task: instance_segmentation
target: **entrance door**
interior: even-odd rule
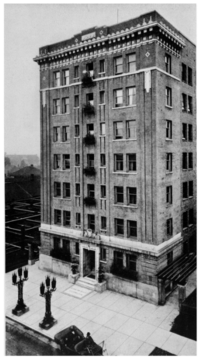
[[[83,277],[87,276],[88,277],[95,278],[95,251],[84,249],[83,252]]]

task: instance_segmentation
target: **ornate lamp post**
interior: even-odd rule
[[[19,280],[17,282],[17,277],[16,273],[13,273],[12,277],[12,281],[13,285],[18,285],[18,301],[16,306],[12,311],[13,314],[19,316],[29,311],[29,309],[25,304],[23,298],[23,283],[28,280],[28,269],[25,268],[24,271],[24,277],[22,280],[22,268],[19,268],[18,271]]]
[[[41,297],[45,297],[46,303],[46,310],[45,315],[42,322],[40,323],[39,324],[40,327],[47,330],[51,328],[57,322],[53,317],[51,313],[51,300],[52,292],[56,290],[56,280],[54,277],[51,282],[51,286],[52,288],[50,290],[50,278],[51,277],[47,276],[45,281],[47,289],[45,293],[45,286],[43,282],[41,283],[40,288],[40,295]]]

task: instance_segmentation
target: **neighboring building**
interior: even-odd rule
[[[82,278],[94,272],[97,281],[99,268],[103,268],[109,273],[121,275],[123,279],[133,279],[129,283],[108,275],[108,288],[127,293],[152,302],[160,302],[157,273],[184,253],[195,249],[196,218],[196,84],[195,45],[156,12],[154,11],[131,20],[113,26],[88,29],[68,40],[40,48],[39,55],[34,60],[40,65],[41,125],[41,243],[40,268],[54,270],[50,250],[60,248],[78,260]]]

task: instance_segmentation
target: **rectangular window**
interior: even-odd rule
[[[60,99],[53,99],[53,113],[54,115],[59,114],[60,114]]]
[[[123,187],[119,187],[117,186],[115,187],[114,188],[114,193],[115,203],[123,203],[124,201],[124,192]]]
[[[102,167],[106,166],[106,155],[105,154],[101,154],[100,157],[100,163],[101,167],[104,166]]]
[[[134,53],[132,54],[127,55],[128,63],[128,72],[135,72],[136,70],[136,54]]]
[[[120,57],[114,58],[114,74],[119,74],[123,72],[123,59],[121,55]]]
[[[172,139],[172,121],[170,120],[166,120],[166,139]]]
[[[115,122],[113,123],[114,129],[114,139],[122,139],[123,137],[123,122],[121,121],[117,122]]]
[[[188,212],[186,211],[187,212],[183,212],[183,229],[188,227]]]
[[[94,124],[87,124],[87,134],[94,135]]]
[[[53,127],[53,142],[58,142],[59,128],[61,127]]]
[[[187,140],[187,124],[183,123],[182,124],[182,138],[183,140]]]
[[[63,198],[70,198],[70,183],[68,183],[64,182],[63,185]]]
[[[105,262],[106,260],[106,248],[101,247],[100,250],[100,260]],[[101,218],[105,218],[105,219],[107,218],[103,217]],[[103,227],[102,229],[104,229]]]
[[[189,212],[189,225],[192,225],[194,223],[193,214],[193,209],[190,209]]]
[[[192,105],[193,101],[192,103],[192,97],[190,96],[188,96],[188,113],[192,114],[193,112],[193,103]]]
[[[54,154],[54,163],[53,161],[54,167],[53,166],[54,170],[56,169],[60,169],[61,158],[60,154]]]
[[[74,77],[75,79],[79,78],[79,66],[74,66]]]
[[[105,60],[103,59],[101,59],[99,63],[99,73],[105,73]]]
[[[127,95],[126,102],[127,106],[134,105],[136,104],[136,87],[130,87],[126,89],[126,97]]]
[[[166,189],[166,203],[168,204],[172,204],[172,186],[167,186]]]
[[[54,72],[54,87],[59,87],[60,85],[60,71],[56,71],[58,72]]]
[[[79,95],[75,95],[74,98],[74,107],[77,108],[79,107]]]
[[[63,170],[70,169],[70,154],[64,154],[63,157]]]
[[[76,124],[75,127],[75,137],[79,137],[80,135],[80,129],[79,125]]]
[[[54,182],[54,197],[60,197],[61,195],[61,183],[59,182]]]
[[[117,89],[119,90],[114,90],[114,107],[119,107],[123,106],[123,90],[121,89]]]
[[[137,256],[136,256],[132,254],[126,254],[126,265],[127,269],[131,270],[132,271],[136,271],[136,268]]]
[[[102,230],[106,230],[107,226],[107,225],[106,222],[107,224],[106,219],[107,221],[106,217],[102,216],[101,219],[101,228]]]
[[[168,172],[172,172],[172,153],[166,153],[166,169]]]
[[[171,74],[171,56],[169,54],[165,54],[165,68],[166,72]]]
[[[123,154],[115,154],[114,157],[114,171],[123,171]]]
[[[182,80],[183,82],[187,82],[187,69],[186,65],[182,63]]]
[[[126,138],[129,139],[136,139],[136,121],[134,120],[129,120],[127,121],[126,122]]]
[[[189,158],[188,167],[189,169],[193,169],[193,153],[190,152],[189,154]]]
[[[189,197],[193,197],[193,181],[189,181]]]
[[[188,139],[189,141],[193,141],[193,127],[190,123],[188,126]]]
[[[78,255],[79,255],[79,242],[76,242],[75,245],[75,254]]]
[[[137,223],[136,221],[132,221],[128,220],[127,223],[127,236],[130,237],[137,237]]]
[[[167,235],[171,235],[169,236],[173,235],[173,220],[174,219],[171,218],[167,219]]]
[[[54,210],[54,224],[61,225],[61,210],[55,209]]]
[[[193,68],[188,67],[188,83],[191,87],[193,84],[192,69]]]
[[[69,140],[70,139],[69,134],[69,126],[63,126],[62,129],[62,141],[65,142]]]
[[[62,71],[62,75],[63,85],[69,85],[69,69],[64,70]]]
[[[187,182],[183,182],[183,199],[189,198],[188,197],[188,186]]]
[[[80,213],[76,213],[76,225],[79,226],[81,225],[81,214]],[[78,244],[79,244],[79,243],[78,242]]]
[[[185,170],[187,169],[187,153],[183,152],[185,153],[182,153],[182,169]]]
[[[123,266],[123,254],[122,252],[114,251],[114,264],[120,268],[124,267]]]
[[[105,135],[105,123],[100,123],[100,135]]]
[[[100,104],[105,104],[105,91],[100,91],[99,96],[99,100],[100,98],[99,103]]]
[[[95,185],[93,184],[88,184],[87,187],[87,193],[88,197],[95,198]]]
[[[101,198],[106,198],[106,186],[105,185],[101,185]]]
[[[76,196],[80,196],[80,183],[76,183],[75,186],[75,194]]]
[[[187,98],[186,94],[182,94],[182,111],[187,111]]]
[[[137,170],[136,159],[136,154],[128,154],[127,157],[127,171],[135,171]]]
[[[64,97],[66,98],[62,98],[62,113],[65,114],[69,114],[70,110],[69,109],[69,97]]]
[[[115,223],[115,234],[118,235],[124,235],[124,220],[122,219],[118,219],[116,218],[114,219]]]
[[[137,203],[137,188],[135,187],[128,187],[127,190],[127,196],[128,204],[132,204],[136,205]]]
[[[172,105],[172,89],[170,87],[166,87],[166,105],[171,107]]]
[[[90,167],[94,167],[94,154],[87,154],[87,166]]]
[[[80,166],[80,154],[75,154],[75,166]]]
[[[95,231],[95,215],[91,214],[88,214],[88,229],[93,229],[91,230]]]
[[[70,211],[63,211],[63,226],[65,226],[69,227],[71,224],[71,215]]]

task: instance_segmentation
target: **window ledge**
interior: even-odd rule
[[[169,109],[173,109],[173,107],[168,105],[165,105],[165,107]]]
[[[112,108],[113,110],[118,109],[122,109],[129,108],[136,107],[136,103],[135,105],[123,106],[118,107],[114,107]]]

